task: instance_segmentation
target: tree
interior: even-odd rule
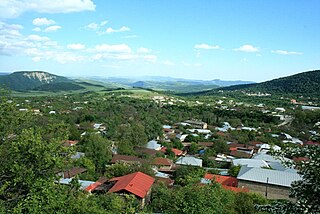
[[[197,154],[198,152],[199,147],[198,146],[195,142],[192,142],[188,150],[188,153],[194,155],[192,154]]]
[[[112,156],[111,149],[111,142],[101,136],[101,135],[93,133],[88,133],[80,142],[81,150],[85,153],[87,158],[91,160],[95,165],[96,169],[97,172],[102,173],[105,171],[105,167],[107,163],[111,160]]]
[[[230,191],[223,190],[219,184],[214,184],[201,186],[197,185],[190,185],[182,187],[172,188],[167,188],[165,185],[162,184],[158,185],[154,185],[153,192],[151,196],[151,207],[153,213],[207,213],[217,214],[224,213],[235,213],[234,206],[234,194]]]
[[[307,146],[301,147],[288,148],[276,154],[282,157],[307,157],[307,161],[302,161],[297,163],[298,173],[302,176],[301,180],[291,183],[290,196],[297,198],[295,203],[287,201],[284,202],[278,201],[272,204],[264,206],[258,206],[259,210],[268,211],[272,213],[294,213],[298,214],[307,213],[313,214],[320,213],[320,200],[319,196],[320,186],[320,146]],[[287,163],[288,165],[292,165],[292,163]]]
[[[228,171],[228,174],[234,177],[237,177],[241,168],[241,166],[239,165],[235,165],[237,166],[231,166]]]
[[[199,183],[201,178],[204,176],[205,172],[206,171],[202,168],[190,166],[181,166],[174,172],[173,176],[177,184],[184,186],[192,184]]]
[[[63,203],[63,201],[57,199],[57,189],[54,188],[54,182],[58,177],[56,171],[63,171],[68,156],[66,156],[68,149],[62,146],[62,139],[50,139],[50,141],[44,141],[38,129],[26,129],[12,141],[6,141],[0,145],[0,157],[2,161],[0,165],[0,182],[1,186],[0,191],[0,198],[8,203],[8,209],[17,209],[29,213],[30,210],[34,213],[30,204],[38,203],[37,207],[44,201],[50,204],[52,201],[51,207],[58,206],[59,202]]]

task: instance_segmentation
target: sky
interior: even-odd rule
[[[41,70],[64,76],[100,76],[104,77],[125,76],[166,76],[190,79],[201,79],[246,80],[259,82],[320,68],[320,0],[314,0],[183,0],[0,0],[0,71],[7,72],[26,70]]]

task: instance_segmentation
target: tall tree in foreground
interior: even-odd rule
[[[295,203],[291,202],[276,202],[270,205],[257,207],[262,210],[277,214],[290,213],[302,214],[303,213],[313,214],[320,213],[320,199],[319,195],[320,191],[320,146],[307,146],[305,147],[288,148],[279,154],[280,156],[293,157],[305,157],[306,160],[297,163],[297,167],[302,177],[302,180],[293,182],[291,186],[290,192],[290,196],[294,197],[298,200]]]

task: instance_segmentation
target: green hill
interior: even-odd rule
[[[221,88],[219,89],[226,90],[248,90],[264,92],[275,93],[286,93],[305,94],[309,94],[320,93],[320,70],[313,70],[315,71],[310,71],[297,74],[290,76],[280,78],[269,81],[264,82],[255,84],[240,85]]]
[[[46,91],[55,92],[64,91],[79,90],[84,89],[86,88],[79,85],[69,82],[57,82],[59,83],[54,83],[44,84],[32,89],[32,90],[39,91]]]
[[[59,83],[63,82],[66,83],[72,83],[73,81],[65,77],[54,75],[47,72],[41,71],[18,71],[20,72],[16,72],[6,75],[1,75],[0,78],[0,87],[3,87],[8,88],[12,90],[19,91],[23,91],[30,90],[34,89],[43,85]]]

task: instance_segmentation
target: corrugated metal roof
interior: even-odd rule
[[[241,159],[233,159],[232,161],[234,166],[238,165],[243,166],[243,165],[247,165],[249,167],[269,167],[269,166],[264,160],[248,159],[243,158]]]
[[[188,157],[181,157],[177,159],[176,164],[185,165],[198,166],[202,167],[202,161],[201,159],[190,156],[186,156]]]
[[[155,150],[159,150],[161,147],[160,143],[159,145],[157,141],[153,140],[152,140],[148,142],[146,146],[146,148]]]
[[[108,181],[116,181],[115,185],[107,192],[117,192],[123,190],[125,190],[141,198],[144,198],[151,187],[155,180],[154,178],[141,172],[138,172],[130,174],[123,176],[113,178]]]
[[[268,183],[270,184],[287,187],[290,187],[292,182],[294,181],[301,180],[301,176],[297,173],[293,173],[282,171],[273,170],[261,168],[242,166],[238,175],[237,179],[240,180],[250,181],[262,183],[266,184],[267,182],[267,177],[268,179]]]

